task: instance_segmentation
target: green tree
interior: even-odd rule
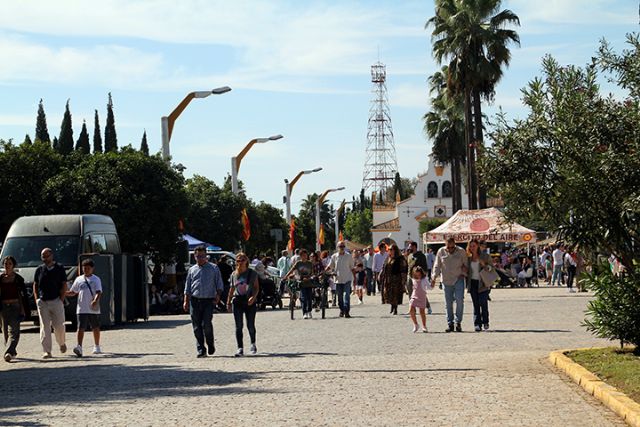
[[[104,149],[105,152],[114,152],[118,150],[117,133],[116,135],[115,121],[113,109],[113,105],[111,93],[109,93],[108,96],[107,112],[107,116],[105,128]]]
[[[448,66],[443,66],[441,70],[433,74],[428,80],[432,97],[430,102],[431,110],[424,115],[424,131],[427,137],[433,141],[432,152],[434,160],[451,165],[451,176],[453,191],[452,207],[454,212],[462,208],[462,187],[461,166],[466,162],[466,151],[464,139],[464,125],[463,102],[462,97],[454,95],[446,86],[446,80],[448,73]]]
[[[345,232],[345,237],[350,240],[361,244],[368,245],[372,243],[372,237],[371,228],[373,227],[372,220],[372,212],[370,208],[366,208],[362,211],[350,211],[347,215],[344,228]]]
[[[300,209],[298,215],[295,220],[296,227],[295,238],[295,246],[299,248],[305,248],[309,250],[315,250],[316,239],[315,228],[315,213],[316,205],[319,195],[314,193],[308,195],[303,201]],[[335,227],[333,210],[329,206],[326,200],[322,205],[320,211],[320,220],[324,227],[325,235],[325,243],[322,248],[331,248],[335,247]]]
[[[27,135],[26,133],[25,138],[23,142],[24,145],[31,145],[32,143],[32,141],[28,133]]]
[[[401,201],[402,200],[406,199],[406,197],[402,184],[401,178],[399,172],[396,172],[395,176],[394,177],[394,189],[393,194],[395,198],[396,193],[399,197]]]
[[[71,114],[69,108],[69,100],[67,100],[61,126],[61,129],[58,141],[58,149],[60,153],[64,155],[68,154],[72,152],[74,147],[73,135],[72,122]]]
[[[270,229],[278,229],[282,230],[283,241],[278,243],[278,248],[282,249],[286,248],[288,227],[284,218],[282,210],[264,202],[256,204],[251,203],[247,209],[251,227],[251,238],[246,242],[244,242],[245,250],[250,254],[260,254],[273,253],[278,256],[275,252],[275,240],[270,234]]]
[[[4,237],[13,221],[21,216],[44,214],[49,213],[49,208],[43,200],[43,189],[47,182],[54,180],[63,166],[63,157],[55,151],[50,144],[39,140],[30,145],[24,144],[17,146],[5,141],[0,141],[0,180],[7,190],[3,197],[3,203],[0,203],[0,237]]]
[[[462,1],[457,0],[435,0],[435,15],[427,21],[426,28],[432,27],[432,48],[434,57],[439,63],[448,62],[447,84],[452,93],[463,96],[467,166],[469,181],[468,189],[470,209],[486,207],[486,195],[483,186],[479,186],[476,168],[476,159],[481,157],[483,150],[483,133],[481,103],[481,97],[492,101],[496,86],[503,74],[502,69],[510,64],[511,54],[507,46],[512,42],[519,45],[519,37],[516,32],[505,27],[513,25],[519,26],[519,17],[509,10],[500,10],[501,0]]]
[[[147,138],[146,129],[143,134],[140,149],[140,151],[144,154],[148,156],[149,154],[149,147],[147,142]]]
[[[67,158],[73,160],[53,179],[47,181],[43,189],[44,203],[52,209],[49,213],[97,213],[111,216],[116,224],[123,250],[132,253],[141,253],[152,252],[157,260],[162,262],[172,259],[175,254],[179,220],[185,217],[187,202],[184,191],[184,179],[180,173],[168,165],[158,156],[146,156],[134,149],[126,148],[118,153],[108,153],[85,156],[75,153]]]
[[[583,68],[575,66],[561,66],[550,55],[543,59],[543,77],[534,79],[523,91],[523,100],[529,111],[527,118],[508,123],[502,115],[493,134],[494,144],[480,163],[481,173],[505,202],[507,217],[514,220],[540,218],[554,231],[579,247],[581,251],[595,261],[599,253],[614,254],[626,269],[617,277],[594,261],[593,272],[580,280],[596,294],[587,311],[586,328],[599,336],[636,345],[635,353],[640,354],[639,312],[640,302],[640,252],[637,247],[640,237],[640,125],[640,41],[637,34],[631,34],[627,40],[632,48],[619,55],[604,41],[592,63]],[[610,82],[627,91],[628,95],[618,98],[601,94],[597,79],[604,72]]]
[[[84,154],[90,154],[90,145],[88,133],[86,125],[86,122],[83,121],[82,129],[76,144],[75,150],[80,152]]]
[[[35,134],[35,141],[39,141],[44,142],[50,144],[51,142],[47,127],[46,116],[43,105],[43,101],[44,100],[40,99],[38,108],[36,125]]]
[[[419,226],[419,235],[422,236],[424,232],[428,232],[436,228],[445,222],[448,218],[438,218],[435,217],[431,218],[427,218],[420,221]]]
[[[59,141],[57,137],[54,137],[52,143],[52,147],[56,152],[60,152],[60,146]]]
[[[99,121],[98,110],[95,110],[94,119],[94,123],[93,146],[93,153],[101,153],[103,150],[102,140],[100,126]]]
[[[230,186],[219,187],[212,181],[202,176],[196,175],[192,178],[187,180],[185,189],[188,206],[188,210],[185,220],[186,230],[200,239],[219,246],[227,250],[236,250],[242,231],[240,220],[241,211],[245,206],[244,198],[233,194]]]

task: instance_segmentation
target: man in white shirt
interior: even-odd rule
[[[380,243],[378,246],[379,252],[374,255],[373,267],[372,268],[376,284],[378,282],[378,289],[381,294],[383,293],[382,284],[379,279],[385,262],[386,262],[388,256],[387,247],[385,243]],[[375,295],[375,285],[373,288],[373,295]]]
[[[373,280],[373,268],[375,253],[372,246],[368,246],[366,249],[366,253],[363,258],[364,262],[365,271],[367,279],[367,295],[375,295],[375,284]]]
[[[340,317],[350,318],[350,303],[351,285],[353,277],[354,265],[353,257],[345,252],[345,243],[341,241],[337,244],[338,252],[332,255],[330,263],[326,269],[335,272],[336,276],[336,291],[338,295],[338,302],[340,310]]]
[[[556,282],[556,279],[558,279],[558,286],[564,286],[564,277],[563,273],[564,259],[565,252],[563,243],[559,243],[556,249],[552,252],[553,264],[553,271],[551,283],[551,286],[554,286]]]
[[[567,274],[567,286],[570,292],[575,292],[573,285],[577,270],[577,263],[574,257],[574,251],[572,247],[568,247],[566,251],[564,258],[564,265],[566,266]]]
[[[284,292],[284,280],[282,280],[289,271],[291,267],[290,259],[289,259],[287,250],[283,250],[280,257],[277,262],[277,267],[279,271],[280,283],[280,288],[279,290],[281,296]]]

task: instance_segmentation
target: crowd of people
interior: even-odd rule
[[[185,272],[182,298],[175,292],[160,292],[154,284],[150,291],[150,307],[153,312],[181,310],[190,314],[196,345],[197,358],[215,354],[213,316],[216,311],[233,312],[237,347],[236,356],[244,356],[244,328],[246,324],[250,339],[250,354],[257,354],[256,333],[257,302],[265,279],[265,269],[274,266],[279,270],[280,287],[273,291],[283,296],[287,292],[286,281],[293,278],[301,283],[321,277],[326,278],[331,295],[328,304],[339,307],[339,318],[351,318],[351,296],[360,304],[373,297],[389,307],[389,314],[396,315],[407,294],[413,332],[428,332],[426,316],[432,312],[428,294],[438,284],[444,292],[447,324],[446,332],[462,332],[465,292],[470,294],[473,305],[473,325],[476,332],[489,329],[489,305],[491,285],[507,274],[524,287],[536,272],[532,257],[518,249],[491,255],[485,241],[471,240],[464,249],[450,237],[435,254],[430,247],[424,254],[415,242],[410,242],[403,251],[395,244],[380,243],[377,247],[348,251],[344,242],[338,242],[335,254],[328,251],[311,252],[297,248],[291,257],[286,250],[276,262],[270,257],[254,257],[253,262],[245,253],[237,253],[234,268],[228,262],[210,262],[205,247],[197,247],[194,252],[196,263]],[[65,319],[63,301],[67,296],[78,296],[77,311],[77,345],[72,349],[75,356],[82,357],[84,332],[91,329],[94,340],[93,354],[100,354],[100,299],[102,291],[100,278],[93,274],[93,260],[87,259],[81,263],[82,274],[68,287],[64,268],[54,260],[53,250],[46,248],[41,253],[43,264],[36,270],[33,291],[40,322],[40,340],[44,359],[52,357],[52,331],[61,353],[67,352],[64,324]],[[20,336],[20,323],[29,307],[23,278],[15,272],[16,260],[9,256],[2,260],[4,271],[0,276],[0,296],[2,304],[2,328],[5,340],[4,359],[8,362],[17,356],[17,347]],[[552,286],[567,286],[571,293],[577,276],[584,267],[584,260],[573,248],[560,243],[552,247],[545,247],[537,259],[539,277]],[[311,319],[313,315],[313,286],[301,286],[299,295],[304,319]]]

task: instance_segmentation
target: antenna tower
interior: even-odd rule
[[[373,99],[369,111],[366,156],[362,186],[366,194],[371,191],[375,192],[378,203],[383,204],[386,199],[385,191],[394,185],[394,180],[397,169],[396,153],[386,86],[386,66],[378,61],[371,68],[371,75]]]

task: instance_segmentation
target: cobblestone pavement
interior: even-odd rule
[[[366,298],[364,305],[352,307],[353,319],[339,319],[337,309],[328,310],[328,319],[303,320],[299,312],[292,322],[286,310],[258,312],[258,355],[234,359],[235,343],[232,316],[224,314],[214,316],[217,354],[203,359],[195,359],[195,343],[187,316],[154,317],[148,321],[102,332],[103,355],[75,358],[70,351],[76,335],[68,332],[69,354],[55,352],[52,360],[41,362],[37,330],[26,328],[18,348],[20,355],[14,362],[0,364],[0,425],[256,425],[329,425],[574,426],[625,425],[615,415],[552,368],[546,358],[552,349],[608,345],[590,335],[580,325],[589,298],[588,294],[570,294],[563,288],[493,290],[491,306],[491,331],[473,333],[470,297],[466,295],[464,333],[446,334],[442,292],[437,290],[430,293],[434,314],[428,317],[429,334],[412,334],[408,315],[391,316],[375,297]],[[84,347],[91,349],[92,337],[87,334]],[[398,311],[407,313],[406,303]]]

